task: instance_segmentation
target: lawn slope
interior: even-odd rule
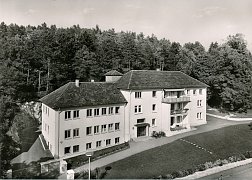
[[[239,154],[252,149],[252,132],[246,124],[236,125],[223,128],[204,133],[199,134],[190,136],[182,139],[184,139],[206,149],[207,150],[213,152],[213,154],[199,148],[184,141],[178,140],[168,144],[155,148],[145,151],[119,161],[113,163],[107,166],[112,167],[105,178],[107,179],[114,178],[120,179],[121,178],[125,179],[136,178],[143,178],[147,179],[170,173],[174,171],[188,169],[208,161],[214,161],[218,159],[224,159],[235,154]]]

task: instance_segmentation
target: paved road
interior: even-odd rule
[[[111,163],[128,157],[146,150],[160,146],[165,144],[170,143],[178,139],[188,136],[213,130],[232,125],[244,123],[248,123],[246,122],[238,122],[225,120],[207,116],[207,123],[208,124],[197,127],[197,130],[191,131],[186,133],[175,135],[170,137],[166,137],[157,139],[152,139],[147,141],[137,142],[131,142],[130,144],[130,148],[125,150],[105,157],[97,160],[91,163],[91,168],[94,169],[97,167],[101,167]],[[86,169],[88,169],[88,164],[79,167],[73,170],[76,172],[80,172]]]
[[[228,170],[223,171],[206,177],[200,178],[197,180],[251,180],[252,178],[252,163],[250,164],[249,164],[235,168]]]

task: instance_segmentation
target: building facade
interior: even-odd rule
[[[167,136],[171,136],[184,129],[190,130],[191,127],[206,124],[206,103],[207,85],[196,80],[180,72],[160,71],[137,71],[133,70],[123,75],[114,70],[106,74],[106,82],[89,82],[81,83],[77,81],[74,83],[69,83],[49,94],[41,99],[42,105],[42,134],[50,150],[55,158],[68,157],[86,153],[88,151],[93,151],[109,147],[142,137],[147,136],[151,136],[154,131],[158,132],[161,131],[165,132]]]

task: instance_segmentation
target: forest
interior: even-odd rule
[[[242,34],[229,35],[221,45],[216,42],[212,42],[209,48],[205,49],[203,45],[198,41],[186,43],[182,45],[178,42],[172,42],[166,38],[158,39],[155,35],[147,36],[142,33],[128,32],[117,32],[113,29],[105,30],[101,30],[98,25],[94,28],[81,28],[78,24],[68,28],[59,28],[54,25],[49,26],[45,23],[38,26],[25,26],[14,24],[6,25],[3,21],[0,25],[0,121],[0,142],[7,141],[11,143],[0,143],[0,147],[1,153],[15,146],[6,134],[12,125],[16,114],[20,111],[20,105],[26,102],[36,101],[42,96],[75,79],[82,81],[89,81],[93,79],[96,81],[104,81],[104,74],[110,70],[115,69],[122,73],[126,73],[127,71],[140,69],[145,70],[154,70],[158,68],[164,71],[181,71],[209,85],[207,98],[209,106],[229,111],[245,112],[252,107],[252,56],[247,47],[247,42]],[[1,158],[0,166],[1,172],[9,168],[9,160],[3,161]],[[6,153],[5,158],[10,159],[15,155],[14,151],[11,153]]]

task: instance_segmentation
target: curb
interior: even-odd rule
[[[227,116],[229,115],[225,116],[221,116],[208,113],[206,113],[206,115],[218,118],[232,121],[252,121],[252,118],[234,118]]]
[[[206,170],[204,171],[195,172],[194,174],[186,176],[187,177],[177,178],[175,179],[180,180],[187,180],[200,178],[214,174],[218,173],[222,171],[228,170],[234,168],[245,165],[252,163],[252,158],[248,159],[242,161],[239,161],[223,165],[223,166],[214,167]]]

